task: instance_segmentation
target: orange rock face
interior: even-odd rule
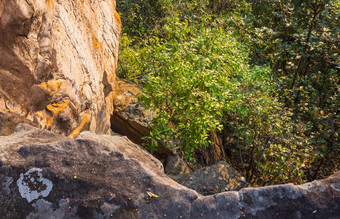
[[[65,0],[5,0],[0,2],[0,135],[10,135],[18,123],[23,122],[42,128],[73,137],[77,136],[80,131],[89,130],[100,134],[109,133],[110,127],[110,115],[113,110],[113,91],[116,78],[115,73],[118,56],[118,47],[120,32],[120,18],[115,9],[115,1]]]

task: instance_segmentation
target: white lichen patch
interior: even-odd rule
[[[28,203],[40,197],[47,197],[51,191],[53,186],[52,182],[42,176],[42,170],[38,168],[32,168],[25,173],[20,175],[20,177],[17,182],[18,187],[20,193],[23,198],[27,199]]]

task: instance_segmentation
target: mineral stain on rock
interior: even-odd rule
[[[50,193],[52,189],[53,185],[51,181],[47,179],[42,176],[42,170],[38,168],[32,168],[25,173],[21,173],[20,177],[17,181],[17,185],[20,193],[22,197],[26,199],[28,202],[32,202],[32,201],[41,197],[47,197]]]

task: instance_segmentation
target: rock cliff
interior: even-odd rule
[[[248,188],[237,191],[225,192],[209,196],[203,196],[192,190],[178,184],[164,174],[162,164],[156,159],[141,148],[124,137],[118,135],[112,136],[100,136],[90,132],[83,132],[75,139],[69,138],[47,131],[20,124],[13,135],[0,137],[0,215],[2,219],[31,218],[140,218],[185,218],[189,219],[206,218],[210,219],[245,218],[339,218],[340,212],[340,172],[326,179],[300,185],[289,184],[256,188]]]
[[[113,110],[113,90],[120,32],[120,18],[115,9],[115,0],[110,0],[17,0],[0,0],[0,135],[9,135],[20,121],[59,133],[74,137],[82,130],[90,130],[96,133],[109,133],[110,123],[110,115]]]

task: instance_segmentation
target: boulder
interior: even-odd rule
[[[246,182],[244,177],[226,162],[222,161],[217,164],[200,169],[195,171],[191,173],[181,174],[177,176],[171,176],[174,180],[183,185],[194,190],[203,195],[210,195],[220,193],[226,191],[237,191],[243,188],[248,186],[248,183]]]
[[[141,148],[124,137],[118,135],[112,136],[105,135],[100,136],[90,132],[83,132],[75,139],[69,138],[47,131],[20,124],[11,136],[0,136],[0,217],[4,219],[29,218],[176,218],[209,218],[213,219],[238,218],[339,218],[340,212],[340,171],[326,179],[300,185],[279,185],[260,188],[246,188],[239,191],[230,191],[208,196],[204,196],[175,182],[164,174],[162,166],[160,162]]]
[[[114,109],[113,114],[111,117],[111,129],[115,132],[126,136],[135,143],[140,145],[144,142],[143,137],[148,136],[152,120],[152,119],[155,114],[152,110],[146,109],[140,105],[138,101],[137,96],[140,92],[140,86],[132,83],[126,82],[122,80],[117,80],[116,85],[113,92],[113,105]],[[156,152],[153,153],[158,159],[167,160],[169,156],[173,156],[174,154],[170,149],[166,147],[160,142]]]
[[[166,161],[165,169],[165,173],[169,175],[175,176],[183,174],[191,173],[192,171],[192,170],[185,161],[181,159],[178,155],[173,155],[175,156],[169,156]]]
[[[142,138],[149,135],[149,130],[154,113],[150,110],[147,110],[138,104],[137,95],[141,92],[139,86],[135,84],[129,83],[122,80],[117,80],[116,85],[114,89],[113,96],[113,105],[114,109],[113,114],[111,118],[111,129],[115,132],[128,137],[129,139],[137,144],[141,144],[143,142]]]
[[[85,0],[1,0],[0,6],[0,135],[10,135],[18,123],[23,122],[42,128],[73,137],[77,136],[81,130],[89,130],[99,134],[110,133],[110,115],[113,110],[113,91],[115,79],[115,70],[117,65],[118,45],[120,34],[120,18],[115,9],[115,0],[99,0],[95,1]]]
[[[180,209],[188,207],[187,200],[195,200],[199,195],[194,191],[189,190],[168,178],[163,172],[163,167],[161,163],[139,146],[133,143],[126,138],[118,135],[112,136],[99,136],[90,132],[82,132],[77,139],[72,139],[26,125],[20,124],[13,135],[0,137],[0,180],[1,184],[0,191],[0,212],[1,218],[110,218],[144,218],[151,213],[158,215],[168,214],[171,209]],[[169,206],[162,207],[158,205],[168,199]],[[146,200],[149,196],[147,192],[151,192],[153,198]]]

